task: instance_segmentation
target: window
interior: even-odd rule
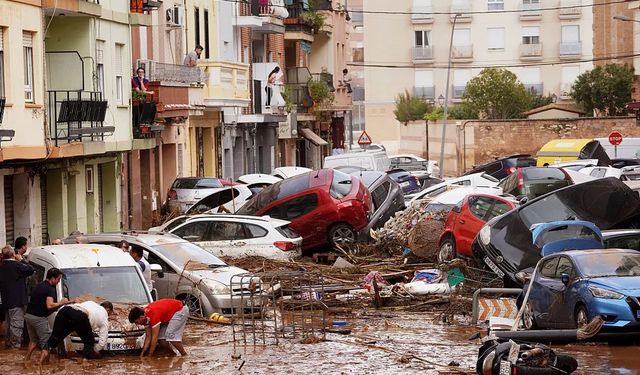
[[[284,220],[291,220],[308,213],[316,209],[318,204],[317,194],[313,193],[292,199],[278,206],[272,208],[265,213],[265,215]]]
[[[390,182],[386,181],[372,191],[371,193],[374,205],[374,211],[381,207],[385,200],[386,200],[389,193],[390,187]]]
[[[426,47],[430,46],[430,30],[417,30],[413,33],[415,33],[415,46],[418,47]]]
[[[210,58],[210,54],[209,25],[209,12],[205,8],[204,13],[204,51],[205,57],[206,59]]]
[[[104,51],[105,47],[104,46],[106,42],[99,40],[96,43],[96,73],[97,87],[97,91],[101,93],[103,98],[105,98],[105,93],[104,70]]]
[[[580,73],[580,67],[578,66],[563,66],[561,72],[562,84],[571,85],[575,82]]]
[[[606,170],[602,168],[595,168],[590,172],[590,176],[598,178],[602,178],[605,176],[606,172]]]
[[[544,277],[550,278],[554,278],[559,258],[555,257],[546,261],[542,266],[541,269],[541,275]]]
[[[580,32],[579,25],[568,25],[566,26],[562,26],[561,33],[561,42],[564,43],[576,43],[580,42]]]
[[[489,11],[502,10],[504,10],[504,0],[489,0],[487,1],[488,9]]]
[[[23,31],[23,48],[24,80],[25,102],[34,102],[34,83],[33,60],[33,35],[31,32]]]
[[[194,21],[195,41],[195,45],[200,45],[200,15],[199,8],[195,7],[197,8],[194,8]]]
[[[523,5],[538,5],[540,4],[540,0],[524,0],[522,1]]]
[[[333,198],[337,199],[341,199],[348,195],[351,190],[353,186],[352,181],[352,176],[336,170],[334,170],[332,183],[330,189],[330,193]]]
[[[467,46],[471,45],[471,30],[469,29],[456,29],[454,30],[453,41],[453,46]]]
[[[453,98],[460,98],[463,96],[466,85],[471,78],[471,69],[457,69],[454,71],[453,84]]]
[[[487,220],[491,219],[498,216],[502,215],[512,210],[512,207],[506,203],[502,201],[498,200],[494,200],[494,205],[492,210],[490,214],[487,218]]]
[[[539,27],[523,27],[522,30],[522,44],[539,44],[540,42],[539,31]]]
[[[0,27],[0,98],[5,96],[5,86],[4,81],[5,83],[4,75],[5,71],[4,70],[4,62],[3,41],[3,29],[4,28]]]
[[[147,253],[147,260],[151,266],[151,264],[156,264],[160,265],[164,273],[175,273],[174,269],[171,267],[162,259],[157,255],[150,251],[148,252],[144,252],[142,253]],[[135,246],[137,245],[133,245],[131,246]]]
[[[123,63],[124,45],[120,44],[115,44],[115,62],[114,67],[115,73],[116,95],[116,102],[123,106],[124,102]]]
[[[246,229],[246,232],[248,236],[248,238],[257,238],[264,237],[267,235],[268,231],[265,229],[257,225],[251,224],[244,224]]]
[[[468,203],[470,212],[475,216],[480,219],[484,219],[488,214],[490,212],[493,200],[489,198],[478,196],[473,196],[468,198]]]
[[[558,264],[555,276],[556,279],[560,279],[562,275],[562,274],[566,274],[570,276],[571,277],[573,273],[573,267],[572,263],[569,259],[565,257],[561,257],[558,262]]]
[[[177,229],[172,233],[188,241],[193,242],[202,241],[206,238],[207,234],[207,230],[209,226],[209,223],[205,221],[199,221],[197,222],[191,222]]]
[[[45,280],[45,268],[40,265],[30,262],[28,263],[34,268],[34,273],[26,279],[27,293],[30,295],[34,288],[41,282]]]
[[[420,88],[433,87],[434,85],[433,71],[427,70],[416,70],[415,73],[415,87]],[[424,97],[428,95],[417,95]],[[411,163],[410,159],[408,162]],[[433,96],[433,93],[430,94]]]
[[[539,67],[527,67],[527,68],[521,68],[519,77],[522,83],[526,85],[537,84],[541,83],[541,72]]]
[[[487,41],[489,50],[503,50],[505,47],[505,28],[487,28]]]
[[[249,238],[245,232],[244,224],[236,222],[213,222],[210,229],[208,234],[204,237],[203,241],[227,241],[244,239]]]

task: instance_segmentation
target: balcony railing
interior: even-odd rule
[[[525,20],[536,20],[540,19],[542,15],[540,3],[534,4],[525,4],[521,3],[519,8],[523,11],[520,14],[520,19]]]
[[[224,62],[209,60],[199,60],[198,67],[203,68],[205,77],[205,86],[203,92],[203,100],[206,107],[208,102],[210,106],[216,106],[219,104],[225,104],[225,102],[246,103],[250,103],[250,92],[248,87],[249,67],[247,64]]]
[[[414,95],[421,98],[427,99],[431,99],[431,100],[435,99],[435,88],[432,84],[432,86],[415,86],[414,89]]]
[[[452,96],[455,99],[459,99],[463,97],[465,91],[466,85],[453,85]]]
[[[308,81],[313,77],[307,67],[286,68],[286,86],[285,84],[287,95],[296,107],[298,113],[308,113],[310,108],[313,106],[313,100],[310,95],[308,87]]]
[[[474,45],[470,44],[469,45],[465,45],[453,46],[452,49],[452,59],[456,60],[473,58],[473,46]]]
[[[582,54],[581,47],[581,42],[561,42],[559,46],[559,53],[560,57],[570,57],[579,56]]]
[[[294,3],[295,4],[286,5],[287,12],[288,10],[289,17],[284,20],[284,24],[285,24],[288,31],[302,31],[310,33],[312,32],[311,26],[302,17],[303,13],[307,11],[304,7],[302,3]]]
[[[132,107],[132,113],[133,137],[137,139],[152,138],[154,133],[162,130],[165,127],[154,122],[156,116],[157,108],[156,102],[144,100],[134,100]]]
[[[412,9],[412,23],[428,23],[433,22],[433,10],[431,5],[414,5]]]
[[[560,0],[559,19],[571,19],[580,18],[582,13],[582,7],[581,9],[582,1],[580,0]]]
[[[521,44],[520,47],[520,54],[521,58],[525,59],[530,58],[535,58],[542,57],[542,46],[541,42],[536,44]]]
[[[287,15],[284,6],[284,1],[269,0],[268,5],[264,5],[263,6],[264,2],[259,0],[251,0],[250,5],[250,9],[251,15],[256,16],[273,16],[286,18]]]
[[[527,90],[528,91],[537,96],[542,96],[543,94],[543,85],[542,83],[539,83],[535,84],[524,84],[524,85]]]
[[[48,99],[49,127],[51,136],[55,141],[56,147],[60,141],[66,140],[67,142],[78,141],[88,138],[92,141],[99,141],[104,140],[104,134],[115,132],[115,126],[103,126],[107,108],[107,101],[102,99],[102,94],[98,92],[74,91],[48,91]]]
[[[433,48],[430,46],[423,46],[419,47],[413,47],[412,50],[413,60],[416,61],[433,60]]]
[[[182,65],[162,63],[149,60],[138,60],[138,67],[142,67],[145,68],[146,74],[146,78],[152,81],[170,82],[171,83],[188,84],[201,83],[205,81],[205,75],[202,69],[198,67],[193,67]]]
[[[152,10],[156,10],[162,5],[162,1],[146,0],[130,0],[130,13],[147,13]]]

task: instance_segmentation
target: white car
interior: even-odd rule
[[[436,160],[427,160],[421,157],[411,154],[401,154],[399,155],[395,155],[389,156],[392,166],[396,168],[404,169],[414,175],[422,175],[427,174],[433,176],[438,176],[440,172],[440,169]],[[424,164],[426,164],[426,169],[421,169]]]
[[[204,197],[191,205],[191,207],[184,213],[190,215],[204,213],[234,213],[239,209],[253,196],[253,192],[245,185],[236,185],[220,189]]]
[[[623,171],[620,169],[612,167],[594,166],[590,167],[580,168],[579,172],[596,178],[600,178],[613,177],[617,178],[623,181],[627,180],[627,177],[623,175]]]
[[[286,179],[292,177],[312,171],[312,169],[307,168],[303,167],[291,166],[281,167],[273,169],[272,175],[278,177],[282,179]]]
[[[483,172],[459,177],[447,180],[442,183],[431,186],[415,194],[405,195],[405,201],[409,204],[413,204],[413,202],[426,198],[431,198],[447,191],[449,186],[453,185],[477,187],[481,186],[488,187],[493,187],[498,185],[499,181],[495,178],[488,174]]]
[[[167,198],[165,204],[165,210],[169,212],[176,212],[183,213],[189,209],[195,202],[224,187],[222,183],[218,178],[208,177],[180,177],[175,179],[167,194]]]
[[[260,191],[264,188],[282,180],[282,178],[276,176],[265,174],[247,174],[237,178],[237,182],[247,185],[247,186],[252,192],[256,193]]]
[[[150,232],[168,232],[179,225],[191,219],[201,217],[207,217],[212,214],[197,214],[195,215],[183,215],[175,217],[169,220],[158,226],[152,227],[147,230]]]
[[[216,256],[244,257],[249,256],[259,256],[272,259],[287,261],[301,256],[302,237],[288,228],[289,221],[265,217],[237,215],[227,215],[218,214],[214,215],[202,216],[189,219],[168,231],[203,248]]]

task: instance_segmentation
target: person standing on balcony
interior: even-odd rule
[[[276,83],[278,76],[279,71],[280,73],[280,69],[277,65],[269,74],[267,78],[266,89],[266,108],[270,108],[271,104],[271,100],[273,95],[273,90]]]
[[[201,45],[197,45],[194,51],[189,52],[186,56],[182,65],[194,67],[197,65],[197,61],[200,57],[201,54],[203,50],[203,48]]]
[[[139,67],[136,71],[136,76],[133,77],[131,82],[132,88],[135,92],[139,93],[142,95],[146,95],[148,94],[152,96],[155,92],[147,90],[149,84],[149,80],[145,78],[145,68]]]
[[[347,93],[352,93],[351,83],[352,79],[348,72],[348,69],[344,68],[342,71],[343,76],[341,81],[340,82],[342,85],[346,87],[347,91]]]

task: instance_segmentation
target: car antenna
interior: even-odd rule
[[[99,252],[99,249],[97,248],[92,248],[92,250],[90,250],[96,254],[96,262],[97,260],[96,266],[99,267],[101,266],[99,260],[99,255],[98,257]]]

